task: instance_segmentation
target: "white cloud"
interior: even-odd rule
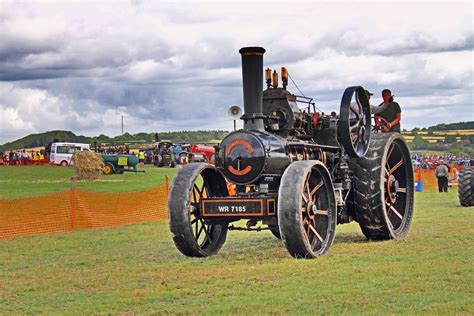
[[[266,48],[265,65],[277,69],[284,64],[306,94],[314,97],[322,110],[337,110],[344,87],[360,84],[374,92],[376,99],[383,88],[392,88],[404,110],[404,127],[427,126],[435,123],[458,121],[460,117],[472,117],[473,63],[472,3],[392,2],[312,2],[285,4],[244,2],[236,3],[204,3],[188,2],[179,4],[143,1],[104,3],[72,3],[2,1],[0,5],[0,110],[1,117],[0,143],[28,133],[62,128],[85,134],[106,133],[117,135],[120,131],[120,116],[125,114],[127,131],[133,132],[207,128],[231,128],[225,112],[230,104],[241,104],[240,57],[237,51],[241,46],[260,45]]]

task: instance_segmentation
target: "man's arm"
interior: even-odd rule
[[[394,102],[393,102],[392,106],[395,106],[395,112],[396,114],[395,119],[391,122],[389,122],[389,128],[391,128],[396,125],[396,124],[400,122],[401,118],[401,109],[398,103]]]
[[[397,113],[395,119],[391,122],[389,124],[389,128],[393,127],[394,126],[399,122],[400,122],[401,118],[401,113]]]

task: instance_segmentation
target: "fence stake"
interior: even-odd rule
[[[168,175],[165,176],[166,182],[166,191],[168,195],[169,193],[169,179]]]
[[[70,192],[70,209],[71,213],[70,214],[71,226],[71,230],[74,230],[75,228],[75,178],[73,177],[71,177]]]

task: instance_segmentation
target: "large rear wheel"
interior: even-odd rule
[[[407,236],[413,215],[414,192],[413,171],[409,150],[402,136],[398,133],[373,134],[366,157],[351,160],[351,168],[354,173],[353,198],[353,211],[364,235],[369,239],[377,240],[396,239],[402,239]]]
[[[283,243],[292,256],[298,258],[315,258],[324,255],[330,248],[334,240],[336,223],[336,206],[333,185],[328,170],[320,161],[299,161],[291,164],[285,171],[282,177],[278,200],[278,222]]]
[[[226,183],[222,175],[211,165],[203,163],[193,163],[182,167],[174,178],[168,199],[169,225],[176,246],[180,252],[187,256],[194,257],[206,257],[214,254],[218,252],[224,243],[227,235],[227,222],[215,223],[209,223],[204,220],[201,215],[201,199],[207,197],[224,197],[228,195]]]

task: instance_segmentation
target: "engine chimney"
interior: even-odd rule
[[[238,50],[242,57],[243,94],[244,102],[244,114],[242,118],[244,121],[244,130],[264,130],[263,113],[262,115],[263,110],[262,103],[263,97],[262,93],[263,87],[263,54],[265,53],[265,49],[261,47],[245,47]]]

